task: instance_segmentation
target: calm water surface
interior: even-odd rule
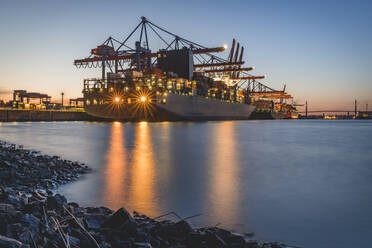
[[[305,247],[371,247],[372,237],[372,121],[293,121],[246,121],[190,123],[118,123],[60,122],[38,123],[1,123],[0,128],[0,139],[23,145],[53,155],[59,155],[64,158],[83,162],[95,170],[81,179],[58,189],[70,199],[82,205],[103,205],[116,209],[122,206],[154,217],[173,210],[184,217],[200,213],[200,217],[190,220],[196,226],[207,226],[219,223],[224,227],[241,232],[253,231],[258,239],[281,241]]]

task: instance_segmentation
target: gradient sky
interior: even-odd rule
[[[140,16],[145,16],[155,23],[183,37],[210,47],[228,44],[235,38],[245,47],[244,61],[249,65],[257,67],[251,74],[267,74],[267,79],[263,82],[276,89],[281,89],[286,83],[288,92],[294,96],[297,103],[309,102],[309,109],[353,109],[354,99],[358,99],[362,110],[369,101],[372,110],[372,82],[370,74],[372,69],[372,1],[334,1],[270,0],[181,1],[101,1],[16,1],[0,0],[0,90],[2,94],[0,98],[9,98],[9,92],[15,89],[44,92],[60,99],[60,92],[64,91],[67,98],[81,97],[83,78],[101,75],[98,71],[78,69],[73,66],[73,59],[83,58],[89,55],[90,49],[101,43],[110,35],[122,41],[140,20]],[[226,51],[222,56],[227,57]]]

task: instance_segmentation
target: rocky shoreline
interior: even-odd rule
[[[25,149],[19,146],[0,141],[0,247],[10,248],[17,247],[28,248],[41,247],[83,247],[116,248],[129,247],[158,248],[167,247],[202,248],[217,247],[252,248],[265,247],[269,248],[294,247],[279,243],[251,241],[245,236],[216,227],[192,228],[186,219],[179,218],[176,222],[162,219],[167,216],[152,218],[135,212],[131,214],[123,207],[116,211],[103,207],[82,207],[73,202],[68,202],[64,196],[59,194],[54,194],[53,189],[60,185],[76,179],[81,175],[89,171],[88,167],[83,164],[62,159],[56,156],[43,155],[38,152]]]

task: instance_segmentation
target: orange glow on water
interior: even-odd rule
[[[104,190],[104,200],[110,208],[117,209],[124,205],[128,210],[134,210],[146,214],[154,214],[158,213],[158,209],[154,200],[155,196],[154,181],[155,178],[154,157],[152,145],[150,128],[147,122],[141,122],[135,125],[135,140],[134,149],[126,148],[125,143],[124,124],[120,122],[113,122],[110,131],[110,142],[108,151],[106,157],[106,169],[105,174],[106,186]]]
[[[150,127],[147,122],[142,122],[138,124],[137,123],[136,128],[135,149],[133,154],[132,171],[132,183],[130,189],[130,196],[129,201],[136,201],[136,211],[143,213],[148,213],[157,214],[158,212],[157,206],[155,202],[155,191],[154,187],[155,171],[154,156],[152,147],[151,136],[151,132]]]
[[[106,159],[107,163],[106,167],[105,176],[106,180],[104,194],[105,201],[109,202],[111,208],[116,209],[121,208],[124,201],[124,192],[122,192],[124,188],[124,184],[126,173],[127,160],[123,138],[123,124],[119,122],[113,122],[111,126],[110,133],[110,142],[108,151],[106,155]]]
[[[216,125],[211,136],[213,137],[210,154],[212,158],[210,167],[211,169],[211,178],[209,186],[211,191],[210,195],[212,206],[211,204],[210,209],[212,216],[218,216],[221,223],[232,223],[236,224],[237,219],[237,215],[235,211],[230,211],[233,209],[239,209],[239,187],[237,177],[238,177],[237,164],[238,159],[236,139],[235,130],[236,132],[235,122],[223,122],[222,124]]]

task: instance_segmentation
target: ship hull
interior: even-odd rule
[[[98,104],[85,106],[85,110],[89,115],[100,118],[111,120],[136,121],[146,120],[149,121],[181,121],[185,120],[194,121],[219,120],[244,120],[248,119],[255,108],[253,105],[247,104],[227,102],[215,99],[208,99],[196,96],[188,96],[169,93],[166,99],[166,103],[137,103],[116,105],[114,104]]]

